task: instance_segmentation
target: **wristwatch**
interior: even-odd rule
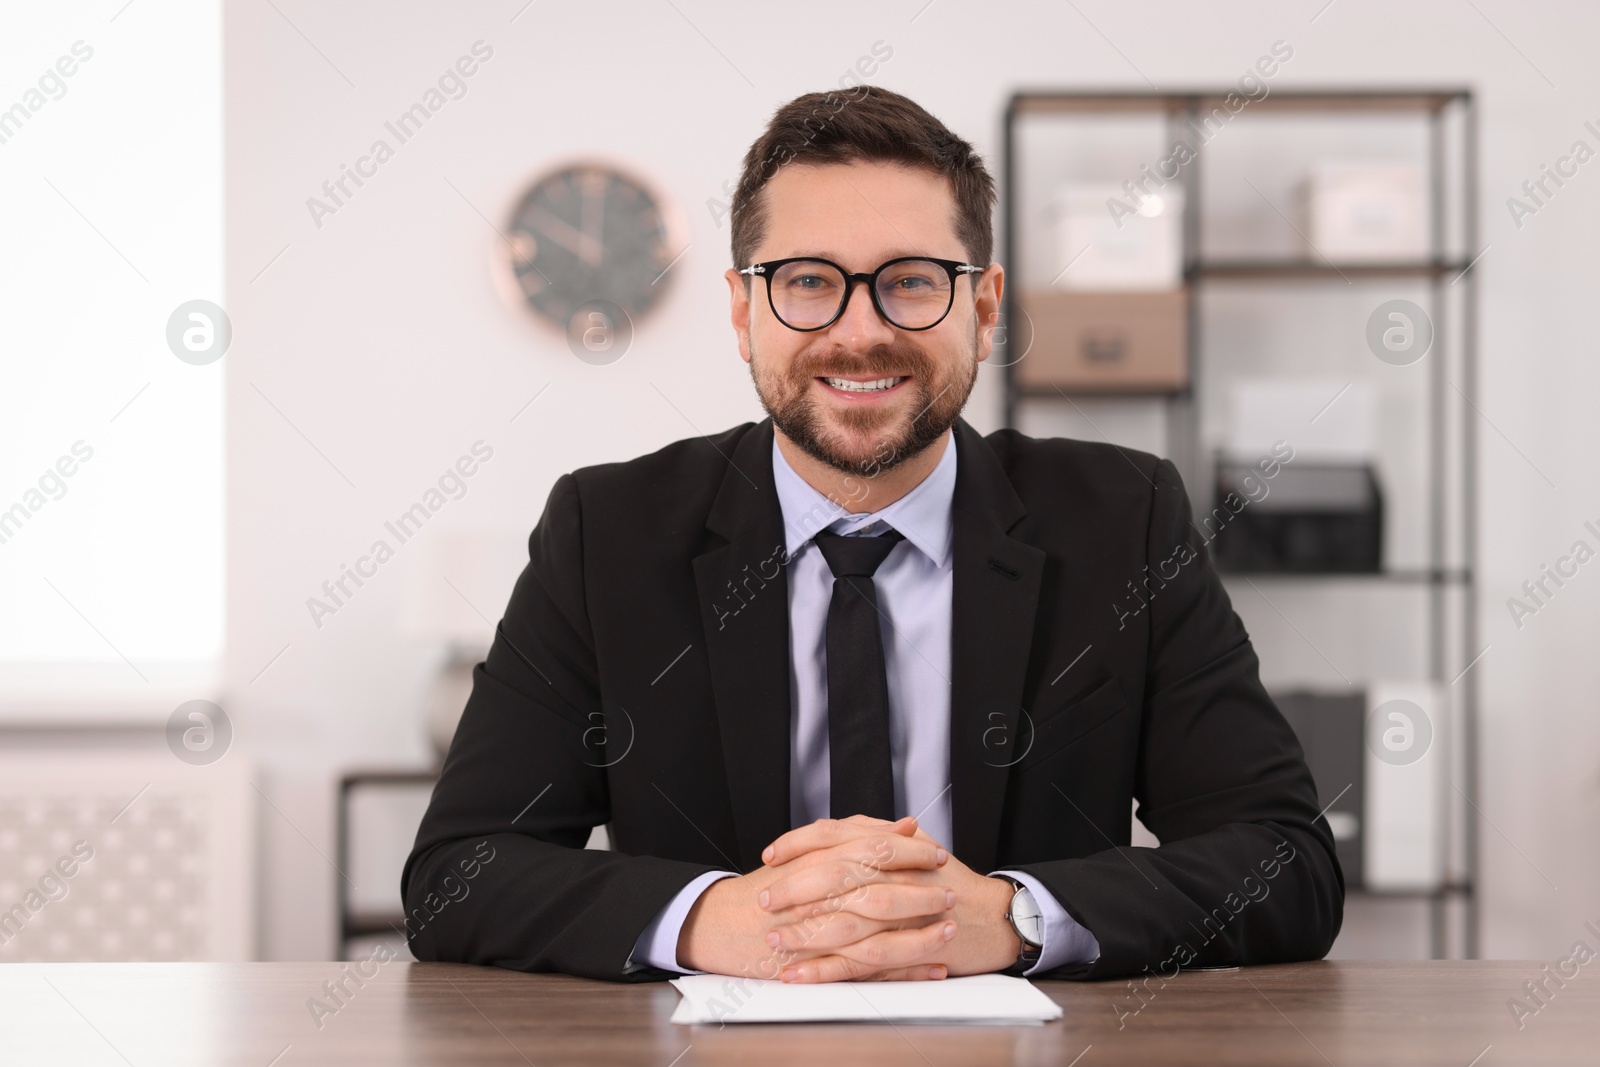
[[[1042,913],[1028,887],[1017,879],[1002,874],[994,876],[1011,883],[1015,889],[1005,916],[1022,943],[1017,960],[1001,973],[1012,976],[1022,976],[1039,961],[1044,937],[1044,922]]]

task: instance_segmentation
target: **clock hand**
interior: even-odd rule
[[[592,195],[586,187],[584,194],[582,210],[583,233],[590,238],[596,251],[595,259],[592,265],[599,266],[599,261],[603,253],[602,229],[601,225],[604,204],[603,195]],[[594,209],[590,210],[592,204]]]
[[[533,207],[530,212],[530,220],[544,236],[575,255],[589,265],[598,265],[601,258],[601,245],[595,238],[579,230],[564,220],[539,207]]]

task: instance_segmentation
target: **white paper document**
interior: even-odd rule
[[[670,981],[683,996],[670,1019],[675,1023],[793,1022],[828,1021],[914,1023],[1035,1025],[1061,1017],[1062,1008],[1025,979],[995,973],[934,981],[787,983],[775,980],[737,979],[720,974],[687,975]]]

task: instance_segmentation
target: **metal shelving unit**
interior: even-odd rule
[[[1003,425],[1015,428],[1026,408],[1110,397],[1162,406],[1168,453],[1182,474],[1198,509],[1212,487],[1199,473],[1206,468],[1199,391],[1210,366],[1201,331],[1209,298],[1218,290],[1250,287],[1264,304],[1282,300],[1281,292],[1329,291],[1376,281],[1425,286],[1435,334],[1426,372],[1426,558],[1375,573],[1249,573],[1252,582],[1325,592],[1339,586],[1364,584],[1419,589],[1427,599],[1426,679],[1442,686],[1455,707],[1453,768],[1446,776],[1455,788],[1446,810],[1446,879],[1427,890],[1361,892],[1370,898],[1420,900],[1429,903],[1428,945],[1435,959],[1457,950],[1470,959],[1479,954],[1478,841],[1476,820],[1478,691],[1472,666],[1480,654],[1476,610],[1476,418],[1474,404],[1477,355],[1477,137],[1475,104],[1471,90],[1402,88],[1395,90],[1272,91],[1238,113],[1227,125],[1252,123],[1261,116],[1293,120],[1421,118],[1427,134],[1420,155],[1428,174],[1430,255],[1411,262],[1331,263],[1312,256],[1209,254],[1206,248],[1204,185],[1215,150],[1206,141],[1171,179],[1183,189],[1182,284],[1188,288],[1189,380],[1178,391],[1070,394],[1054,386],[1022,385],[1015,370],[1020,357],[1004,358]],[[1167,146],[1225,99],[1226,90],[1173,93],[1022,91],[1012,95],[1005,112],[1003,148],[1002,240],[1009,274],[1003,309],[1005,323],[1021,323],[1018,272],[1023,260],[1024,227],[1022,124],[1039,119],[1128,119],[1163,122]],[[1460,923],[1453,939],[1449,928],[1453,915]]]
[[[338,912],[339,957],[348,959],[347,948],[355,939],[394,936],[404,941],[408,940],[405,927],[407,917],[399,897],[398,879],[393,883],[394,905],[389,908],[362,908],[352,899],[350,878],[356,845],[352,811],[355,795],[364,790],[431,788],[438,778],[438,770],[357,770],[341,775],[338,791],[335,852],[337,863],[334,882]]]

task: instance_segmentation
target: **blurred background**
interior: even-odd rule
[[[995,220],[1009,301],[965,417],[976,427],[1111,441],[1173,457],[1271,689],[1307,748],[1352,887],[1336,956],[1554,958],[1600,913],[1600,724],[1593,642],[1600,605],[1600,493],[1594,468],[1593,239],[1600,225],[1600,81],[1588,54],[1600,17],[1590,4],[1469,0],[955,5],[944,0],[775,7],[688,0],[620,4],[112,0],[0,10],[0,791],[0,960],[354,959],[375,939],[401,946],[398,877],[438,761],[557,475],[763,417],[727,321],[728,205],[744,152],[779,104],[801,93],[877,84],[909,95],[981,150],[1002,189]]]

